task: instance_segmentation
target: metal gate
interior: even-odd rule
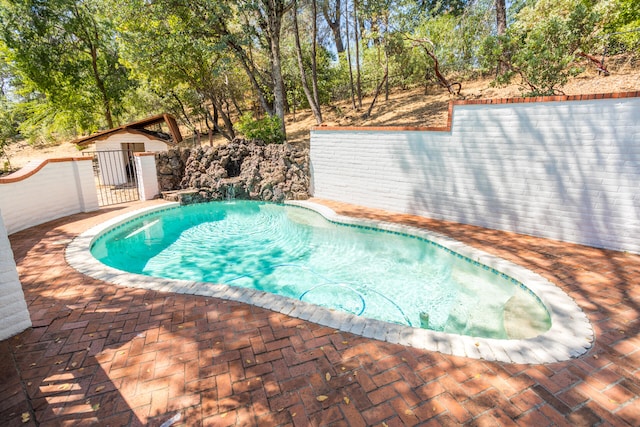
[[[114,150],[112,151],[105,151],[83,152],[87,156],[92,156],[94,176],[98,196],[99,206],[107,206],[132,201],[139,200],[136,166],[132,150]]]

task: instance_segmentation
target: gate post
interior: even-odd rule
[[[92,169],[92,158],[88,157],[79,157],[73,159],[73,167],[78,197],[79,207],[81,212],[91,212],[99,209],[99,204],[98,197],[95,186],[93,170]]]
[[[155,153],[149,152],[145,152],[143,153],[134,153],[136,167],[137,181],[140,200],[150,200],[155,198],[159,193],[159,189],[157,177],[155,157]]]

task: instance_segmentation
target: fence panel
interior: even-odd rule
[[[84,154],[93,158],[93,168],[99,203],[101,207],[132,201],[139,200],[136,166],[133,155],[133,151],[129,150],[115,150],[111,151],[106,151],[84,152]]]

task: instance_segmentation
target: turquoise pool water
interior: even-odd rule
[[[171,208],[133,219],[99,236],[92,245],[92,254],[103,263],[120,270],[152,276],[211,283],[252,288],[379,320],[451,333],[501,339],[534,337],[550,328],[549,314],[536,296],[519,283],[492,269],[484,267],[424,239],[370,228],[350,226],[330,222],[314,211],[294,206],[248,201],[210,203]]]

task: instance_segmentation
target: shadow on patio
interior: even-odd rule
[[[640,256],[600,250],[519,235],[336,204],[331,207],[358,214],[424,226],[536,270],[573,296],[589,317],[596,331],[596,342],[591,351],[579,359],[548,365],[512,365],[450,356],[367,339],[241,303],[121,287],[94,280],[69,268],[64,260],[64,248],[75,235],[108,218],[144,205],[136,202],[124,208],[75,215],[13,234],[10,238],[34,327],[0,344],[0,373],[6,380],[0,390],[0,419],[9,425],[251,425],[413,425],[430,420],[437,424],[504,425],[600,424],[640,425],[640,381],[637,376],[640,357],[636,306],[640,300]]]

